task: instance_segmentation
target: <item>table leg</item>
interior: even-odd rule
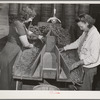
[[[16,83],[16,90],[22,90],[22,81],[17,80]]]

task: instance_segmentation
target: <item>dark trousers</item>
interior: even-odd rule
[[[93,79],[97,72],[97,67],[91,68],[86,68],[84,67],[83,69],[85,73],[83,79],[83,83],[79,88],[79,90],[88,90],[86,91],[91,90],[92,90]]]

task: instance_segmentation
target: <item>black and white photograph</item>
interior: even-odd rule
[[[51,94],[60,94],[60,91],[67,92],[71,92],[70,91],[74,92],[76,91],[81,92],[90,91],[100,92],[100,3],[91,3],[80,2],[76,3],[76,2],[72,3],[60,2],[62,3],[56,2],[43,2],[41,1],[36,3],[26,1],[28,2],[0,2],[0,92],[9,90],[9,91],[29,91],[33,92],[38,91],[45,91]]]

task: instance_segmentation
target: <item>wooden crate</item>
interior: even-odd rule
[[[17,70],[16,66],[19,61],[19,59],[21,56],[22,52],[20,52],[16,59],[16,60],[13,67],[13,78],[18,79],[32,80],[42,80],[42,69],[41,71],[42,67],[42,58],[41,58],[43,55],[45,51],[45,45],[39,54],[34,62],[31,66],[31,70],[32,68],[30,75],[31,76],[22,75],[20,69],[19,72],[21,74],[16,74],[16,70]],[[21,66],[20,65],[20,67],[21,67]]]
[[[16,66],[19,61],[19,59],[21,56],[22,52],[18,53],[20,54],[18,55],[13,67],[13,78],[18,79],[34,80],[42,80],[43,78],[50,79],[56,79],[58,70],[58,66],[57,68],[43,68],[43,56],[45,52],[46,45],[44,45],[44,46],[39,54],[34,62],[31,67],[32,70],[29,76],[21,74],[21,73],[20,69],[19,72],[20,74],[16,74],[16,70],[17,70]],[[57,56],[57,61],[59,61],[58,58]],[[56,50],[53,52],[56,52],[57,48]]]
[[[58,76],[59,74],[58,79],[58,81],[67,82],[71,82],[75,84],[80,84],[82,82],[84,75],[83,67],[82,66],[78,66],[78,67],[72,70],[69,70],[72,68],[70,68],[72,65],[74,63],[80,60],[79,59],[77,56],[74,56],[77,55],[75,53],[75,52],[72,51],[74,50],[69,51],[71,52],[67,51],[66,52],[67,55],[65,55],[70,57],[67,58],[67,63],[66,60],[60,52],[60,66],[58,67],[60,67],[58,71]],[[70,62],[71,63],[68,62],[69,60]],[[74,55],[72,54],[75,54],[76,55]],[[67,54],[69,53],[69,55]]]

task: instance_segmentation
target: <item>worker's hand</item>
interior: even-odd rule
[[[70,68],[70,70],[72,70],[78,67],[79,67],[80,63],[81,62],[76,62],[73,64],[72,65]]]
[[[32,22],[33,18],[34,17],[30,17],[30,18],[24,21],[24,23]]]
[[[38,39],[42,40],[43,36],[42,35],[38,35]]]
[[[33,52],[37,52],[39,49],[38,48],[34,46],[32,49]]]
[[[81,65],[84,65],[84,61],[83,60],[79,60],[81,61],[76,62],[71,66],[70,70],[72,70],[76,68]]]
[[[61,52],[65,51],[64,48],[59,48],[60,53]]]
[[[44,37],[41,35],[38,36],[39,41],[40,39],[42,43],[46,42],[46,37]]]
[[[37,35],[33,33],[33,34],[28,35],[28,39],[33,40],[34,40],[38,39],[38,35]]]
[[[34,47],[33,44],[29,44],[29,48],[33,48]]]
[[[28,35],[34,34],[33,33],[33,32],[29,30],[28,31]]]

